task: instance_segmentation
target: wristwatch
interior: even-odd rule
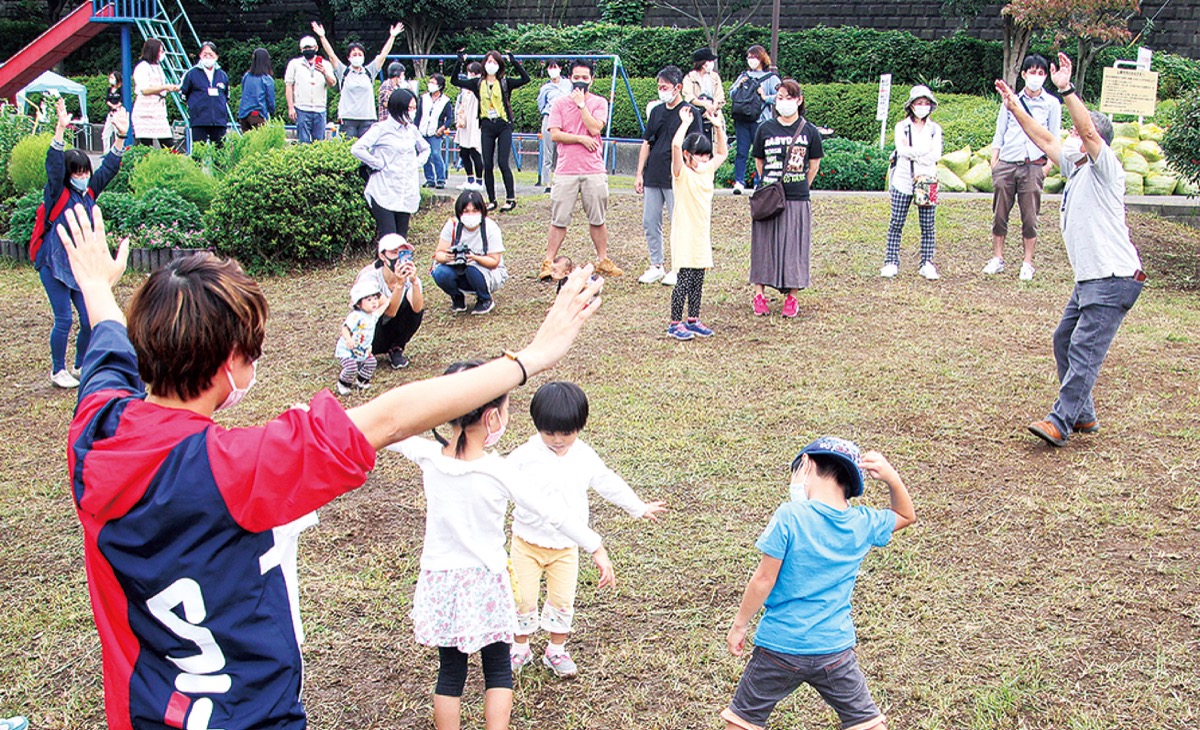
[[[1077,90],[1074,84],[1069,84],[1066,89],[1059,89],[1060,96],[1065,97],[1076,93]]]

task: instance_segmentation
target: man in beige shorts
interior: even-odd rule
[[[574,89],[569,95],[558,99],[551,107],[548,122],[552,141],[558,144],[558,159],[551,188],[551,218],[546,255],[537,278],[544,280],[551,278],[552,264],[565,238],[576,200],[580,199],[589,224],[589,232],[596,251],[596,272],[609,277],[619,276],[624,272],[607,257],[608,235],[605,220],[608,196],[608,180],[603,161],[603,147],[601,136],[608,117],[608,105],[605,98],[588,92],[593,76],[593,65],[584,59],[571,62],[570,77]]]

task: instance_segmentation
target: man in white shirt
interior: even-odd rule
[[[1075,276],[1075,287],[1053,339],[1060,386],[1058,397],[1047,419],[1030,424],[1029,431],[1054,446],[1064,446],[1071,431],[1090,433],[1100,430],[1091,393],[1108,350],[1123,319],[1139,297],[1146,277],[1125,221],[1125,171],[1110,146],[1113,136],[1112,124],[1103,114],[1088,111],[1071,82],[1072,66],[1070,59],[1060,52],[1058,67],[1052,66],[1050,77],[1065,101],[1074,125],[1065,143],[1041,126],[1020,106],[1020,99],[1004,81],[996,81],[996,88],[1023,129],[1044,153],[1057,162],[1068,178],[1061,208],[1061,222],[1064,242]]]
[[[325,138],[327,98],[327,88],[335,85],[336,81],[331,66],[317,55],[317,40],[311,36],[304,36],[299,42],[301,56],[289,61],[285,73],[285,92],[289,117],[297,126],[297,142],[304,144]]]

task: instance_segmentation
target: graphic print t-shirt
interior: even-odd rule
[[[782,176],[786,200],[808,200],[810,192],[806,174],[810,161],[823,157],[821,136],[816,127],[801,117],[794,124],[784,126],[776,119],[764,123],[758,127],[752,154],[754,159],[764,159],[763,179],[766,184],[772,184]],[[793,145],[792,140],[802,122],[804,127]],[[784,157],[790,143],[792,147],[785,167]]]

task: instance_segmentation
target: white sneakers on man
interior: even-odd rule
[[[77,388],[81,382],[69,372],[65,368],[56,372],[51,376],[51,380],[54,385],[61,388],[68,389]]]
[[[676,272],[672,271],[665,274],[660,281],[661,285],[674,287],[677,282],[677,276]]]
[[[919,275],[930,281],[938,280],[940,278],[936,267],[932,261],[925,261],[918,270]]]
[[[1027,261],[1022,263],[1019,274],[1019,279],[1022,281],[1030,281],[1034,278],[1035,268]]]
[[[1005,267],[1003,259],[993,257],[985,266],[983,270],[983,274],[988,275],[993,275],[1001,273]]]
[[[639,283],[645,284],[649,284],[657,282],[663,279],[666,273],[662,266],[651,265],[638,280]]]
[[[894,278],[898,273],[899,269],[897,264],[889,263],[883,266],[880,271],[880,276],[884,278]]]

